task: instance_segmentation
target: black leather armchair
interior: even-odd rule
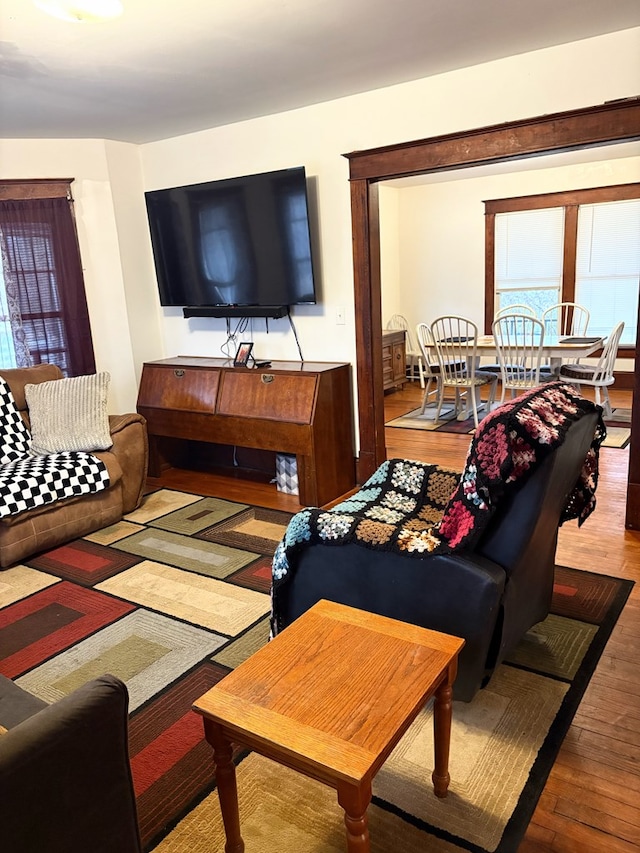
[[[552,595],[558,527],[565,518],[580,517],[575,495],[585,497],[581,476],[587,458],[592,490],[579,523],[593,509],[599,445],[605,433],[599,408],[584,400],[556,449],[547,448],[519,481],[496,492],[500,497],[490,509],[480,534],[466,538],[460,547],[441,547],[422,555],[372,548],[355,541],[340,543],[313,535],[289,549],[286,582],[279,581],[285,538],[274,559],[273,632],[283,629],[318,600],[324,598],[464,638],[466,642],[460,656],[453,698],[470,701],[479,688],[487,684],[494,670],[527,631],[548,615]],[[510,401],[497,409],[511,414],[519,401]],[[517,399],[536,399],[537,390]],[[331,511],[341,512],[340,504]]]

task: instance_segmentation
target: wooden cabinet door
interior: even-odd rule
[[[221,371],[182,367],[175,367],[163,365],[144,364],[138,399],[138,407],[164,409],[173,411],[198,412],[206,412],[213,413]]]
[[[283,422],[307,424],[312,422],[316,394],[317,376],[313,374],[292,374],[264,371],[235,370],[224,372],[220,390],[217,408],[217,414],[273,420]]]

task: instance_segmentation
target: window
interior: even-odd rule
[[[540,316],[546,307],[559,302],[576,302],[585,306],[590,312],[589,332],[606,336],[621,319],[626,322],[621,345],[633,348],[636,340],[640,275],[640,183],[485,202],[486,224],[486,316],[488,327],[496,310],[510,304],[527,304]]]
[[[563,240],[564,222],[562,208],[542,208],[544,209],[497,214],[495,224],[495,277],[496,311],[511,304],[528,304],[539,317],[545,309],[558,302],[562,281]]]
[[[57,364],[67,377],[96,372],[83,278],[68,181],[50,182],[43,181],[25,182],[6,181],[0,184],[0,367],[28,366],[44,362]]]
[[[589,329],[595,334],[607,335],[622,318],[626,323],[621,342],[634,346],[636,338],[636,321],[638,310],[638,287],[640,280],[640,199],[599,204],[584,205],[579,207],[577,232],[575,301],[585,306],[591,313]]]

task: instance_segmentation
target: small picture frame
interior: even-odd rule
[[[234,366],[247,366],[251,357],[251,354],[253,346],[253,342],[241,342],[238,347],[234,360]]]

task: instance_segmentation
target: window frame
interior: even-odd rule
[[[0,200],[15,202],[44,201],[49,199],[59,201],[64,200],[70,219],[64,221],[62,230],[66,235],[64,249],[59,244],[59,236],[54,229],[51,245],[53,249],[59,248],[61,253],[57,256],[61,263],[55,267],[58,275],[65,271],[65,279],[72,284],[63,288],[58,280],[56,288],[61,303],[58,311],[36,311],[28,314],[23,311],[23,318],[29,323],[44,322],[48,319],[59,320],[66,337],[66,345],[64,349],[51,348],[46,351],[50,355],[57,351],[64,352],[64,358],[57,362],[65,375],[77,375],[96,372],[95,353],[84,278],[71,185],[75,178],[42,178],[37,179],[0,179]],[[39,357],[34,349],[34,357]],[[69,306],[74,309],[70,313]]]
[[[495,311],[495,215],[501,213],[507,213],[553,207],[564,207],[564,231],[563,262],[560,302],[575,302],[577,237],[578,231],[578,209],[581,205],[640,199],[640,182],[582,189],[484,201],[485,209],[485,333],[490,334]],[[619,357],[635,357],[635,346],[628,345],[619,347]]]

